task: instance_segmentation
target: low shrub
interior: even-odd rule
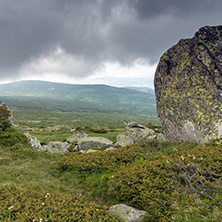
[[[108,222],[112,221],[114,222],[121,221],[108,213],[108,206],[101,206],[82,197],[78,195],[68,194],[64,195],[55,193],[47,193],[43,188],[35,187],[30,188],[25,190],[18,189],[12,186],[0,186],[0,221],[46,221],[50,222],[59,221],[69,221],[78,222],[82,221],[89,222],[89,221]]]
[[[108,194],[120,201],[140,209],[146,210],[149,214],[149,221],[168,221],[170,217],[176,210],[174,206],[176,202],[183,200],[186,204],[195,205],[198,203],[204,206],[215,206],[222,207],[222,187],[221,183],[222,173],[222,149],[220,146],[216,147],[200,147],[200,146],[193,149],[180,151],[175,154],[167,155],[160,155],[154,160],[137,161],[132,164],[122,168],[107,182],[109,189]]]
[[[19,143],[28,144],[28,140],[26,136],[22,133],[12,129],[12,130],[1,131],[0,134],[0,145],[9,147]]]
[[[85,154],[77,153],[72,153],[68,155],[63,158],[58,162],[57,169],[64,170],[70,170],[74,169],[79,171],[92,172],[99,172],[108,170],[112,170],[115,168],[125,164],[133,162],[137,157],[137,156],[136,152],[132,151],[130,151],[128,147],[123,147],[125,148],[121,148],[114,150],[100,152],[100,151],[92,153],[83,153]]]

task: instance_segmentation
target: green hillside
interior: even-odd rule
[[[146,93],[125,88],[120,88],[103,85],[79,85],[55,83],[40,81],[22,81],[6,84],[2,84],[0,87],[0,99],[9,105],[13,110],[34,110],[32,109],[52,111],[52,110],[73,112],[74,111],[112,112],[134,114],[147,114],[154,115],[156,114],[155,105],[155,98],[153,94]]]

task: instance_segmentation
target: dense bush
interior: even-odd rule
[[[116,167],[118,166],[118,167],[125,164],[133,162],[137,157],[137,156],[136,152],[132,151],[130,151],[128,147],[124,147],[126,148],[120,148],[116,150],[104,151],[99,151],[92,153],[86,153],[82,154],[78,153],[73,153],[66,156],[59,161],[58,164],[57,168],[61,170],[68,170],[75,169],[79,171],[92,172],[100,172],[106,170],[112,170]]]
[[[0,130],[5,130],[11,127],[11,123],[9,119],[11,117],[11,113],[9,109],[6,107],[8,106],[2,105],[2,102],[0,105]]]
[[[10,186],[0,186],[0,221],[46,221],[50,222],[61,221],[69,221],[78,222],[83,221],[88,222],[93,221],[104,222],[108,222],[112,221],[115,222],[119,221],[116,217],[109,214],[107,206],[101,206],[82,197],[78,195],[67,194],[65,195],[53,193],[47,193],[47,191],[41,188],[35,187],[24,190],[18,189],[14,187]]]
[[[22,133],[15,130],[11,129],[12,130],[0,131],[0,145],[5,146],[9,146],[9,147],[19,143],[28,144],[28,140],[26,136]]]
[[[176,210],[174,206],[176,202],[184,202],[187,204],[198,204],[203,205],[207,208],[212,205],[221,207],[222,203],[222,186],[221,182],[222,174],[222,149],[219,145],[218,147],[198,147],[192,150],[180,151],[176,154],[170,155],[161,155],[157,160],[147,161],[139,161],[135,162],[129,166],[121,168],[108,182],[109,188],[109,195],[120,201],[146,211],[149,212],[151,221],[160,221],[169,220],[170,215]]]

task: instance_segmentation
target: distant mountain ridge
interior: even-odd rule
[[[48,107],[58,109],[58,101],[62,104],[59,109],[71,111],[82,107],[89,111],[93,107],[98,110],[115,111],[127,113],[141,113],[145,114],[149,112],[155,115],[155,98],[153,94],[146,93],[134,90],[133,89],[121,88],[105,85],[86,85],[57,83],[41,81],[36,81],[23,81],[4,84],[0,84],[0,99],[7,103],[7,101],[16,109],[24,109],[23,104],[27,104],[25,110],[32,106],[38,108],[38,103],[42,108],[42,104],[47,104]],[[63,108],[69,106],[70,107],[65,109]]]
[[[139,91],[148,93],[153,94],[155,94],[154,89],[153,89],[149,87],[136,87],[129,86],[125,87],[125,88]]]

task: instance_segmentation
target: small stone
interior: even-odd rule
[[[121,219],[127,222],[139,222],[143,220],[146,215],[147,217],[148,213],[145,211],[141,211],[134,208],[126,205],[124,204],[118,204],[120,205],[115,205],[111,207],[110,207],[109,211],[110,213],[115,215]]]

